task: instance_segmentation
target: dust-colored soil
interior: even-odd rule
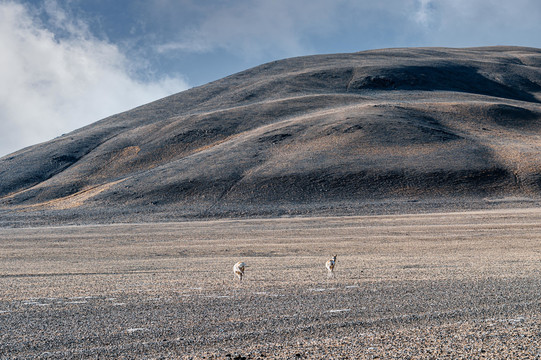
[[[223,358],[227,359],[290,358],[537,358],[541,353],[541,298],[541,209],[518,209],[438,214],[253,220],[228,220],[154,224],[0,229],[0,358]],[[243,283],[234,278],[232,265],[240,259],[248,265]],[[329,255],[338,254],[335,277],[328,277],[324,265]]]

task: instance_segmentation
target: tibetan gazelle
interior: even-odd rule
[[[240,261],[236,263],[233,268],[234,273],[239,279],[239,281],[242,281],[243,275],[244,275],[245,267],[246,266],[244,262],[240,262]]]
[[[333,257],[326,262],[326,267],[328,271],[328,276],[331,277],[334,275],[334,270],[336,262],[337,255],[334,255]]]

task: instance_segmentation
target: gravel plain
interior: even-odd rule
[[[132,358],[255,359],[533,359],[541,357],[541,240],[541,209],[533,208],[409,215],[284,218],[244,220],[220,220],[165,223],[14,228],[0,228],[0,359]],[[233,278],[232,265],[240,259],[248,265],[243,283]],[[338,254],[335,277],[328,277],[323,263],[333,254]]]

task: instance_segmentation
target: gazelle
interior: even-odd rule
[[[240,261],[236,263],[233,268],[234,273],[239,279],[241,282],[244,274],[245,266],[246,266],[244,262],[240,262]]]
[[[326,262],[326,267],[328,271],[328,276],[330,277],[334,275],[334,270],[336,262],[337,255],[334,255],[333,257]]]

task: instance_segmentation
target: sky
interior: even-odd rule
[[[25,147],[51,139],[109,116],[184,90],[207,83],[260,64],[289,57],[318,54],[353,52],[379,48],[433,46],[458,47],[501,45],[515,45],[541,48],[541,1],[537,0],[41,0],[0,0],[0,157]]]

